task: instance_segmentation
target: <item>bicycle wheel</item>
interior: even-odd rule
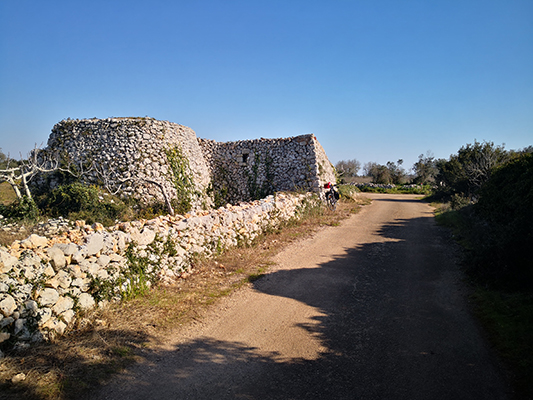
[[[331,192],[326,195],[326,202],[329,209],[333,211],[336,209],[336,200],[334,195]]]

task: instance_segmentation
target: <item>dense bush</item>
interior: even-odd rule
[[[28,197],[24,196],[8,205],[0,205],[0,215],[6,218],[16,220],[21,220],[34,221],[38,219],[40,214],[39,210],[34,200]]]
[[[489,180],[494,169],[508,161],[510,156],[509,152],[505,151],[503,146],[496,146],[491,142],[484,142],[482,143],[475,141],[474,144],[468,144],[460,149],[456,155],[452,155],[449,160],[445,160],[441,159],[436,161],[435,165],[438,171],[435,181],[439,182],[439,191],[443,194],[451,197],[455,195],[473,201],[478,200],[480,188]]]
[[[356,186],[352,185],[341,185],[338,187],[338,191],[342,199],[346,200],[347,201],[353,202],[357,200],[357,195],[360,191]]]
[[[479,202],[472,207],[475,215],[471,216],[477,220],[476,226],[477,244],[471,248],[472,266],[478,273],[484,274],[491,278],[509,280],[516,284],[533,286],[533,262],[529,252],[533,239],[533,154],[524,154],[494,171],[489,181],[481,188]]]
[[[41,198],[40,205],[46,215],[54,217],[62,216],[72,220],[80,219],[84,220],[88,223],[99,222],[105,225],[111,225],[118,219],[122,219],[128,211],[128,207],[120,199],[108,195],[94,186],[87,186],[77,182],[60,186]]]

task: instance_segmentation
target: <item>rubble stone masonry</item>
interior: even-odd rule
[[[186,161],[194,184],[195,208],[208,205],[225,205],[262,198],[277,191],[300,190],[318,192],[324,183],[335,180],[335,171],[315,136],[311,134],[282,139],[260,139],[223,143],[205,139],[198,139],[193,129],[174,123],[147,118],[110,118],[106,119],[64,120],[54,126],[48,142],[47,152],[53,152],[65,157],[80,170],[86,169],[81,178],[86,183],[103,185],[122,196],[133,196],[145,202],[164,200],[163,191],[172,199],[177,196],[169,150],[177,149]]]

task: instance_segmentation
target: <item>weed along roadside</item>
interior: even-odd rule
[[[23,268],[34,268],[37,283],[33,302],[18,304],[9,318],[27,321],[5,324],[2,347],[5,353],[0,374],[2,392],[22,398],[73,398],[108,378],[110,372],[117,371],[134,360],[140,351],[163,332],[198,316],[205,305],[260,276],[270,264],[270,258],[284,243],[306,235],[323,224],[333,225],[358,207],[355,203],[345,203],[337,213],[325,212],[317,197],[309,194],[280,194],[262,200],[216,210],[216,216],[199,214],[172,218],[168,216],[112,228],[107,231],[96,225],[96,230],[81,226],[69,233],[78,236],[79,242],[63,240],[37,244],[20,241],[18,252],[30,254],[34,263],[18,264],[9,252],[14,249],[2,249],[4,259],[12,263],[9,271],[3,273],[15,281]],[[78,251],[53,260],[54,249],[74,251],[74,245]],[[92,309],[84,301],[89,298],[96,304],[105,306]],[[121,248],[120,259],[111,255],[112,248]],[[7,294],[16,302],[22,295],[12,291]],[[54,305],[42,303],[48,296],[52,299],[58,297]],[[191,258],[184,258],[184,249],[193,250]],[[66,305],[63,310],[57,306],[60,297]],[[44,323],[37,315],[49,316]],[[111,264],[114,268],[111,273],[105,268]],[[38,342],[40,337],[46,338],[49,342]],[[37,263],[38,256],[48,261]],[[79,275],[65,276],[61,271]],[[83,249],[85,256],[76,260]],[[77,301],[72,293],[79,293]],[[55,271],[64,262],[64,268]],[[111,238],[117,239],[113,247]],[[65,321],[71,315],[70,324]],[[39,241],[35,236],[30,241]],[[182,255],[182,263],[177,262]]]

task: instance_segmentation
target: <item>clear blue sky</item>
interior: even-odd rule
[[[533,0],[419,0],[320,0],[175,1],[95,0],[0,0],[0,148],[15,157],[46,141],[54,124],[65,118],[148,116],[189,126],[200,137],[223,141],[315,133],[333,163],[345,159],[382,163],[404,159],[404,166],[410,168],[420,154],[431,150],[437,158],[447,158],[468,142],[488,140],[514,150],[533,144]]]

